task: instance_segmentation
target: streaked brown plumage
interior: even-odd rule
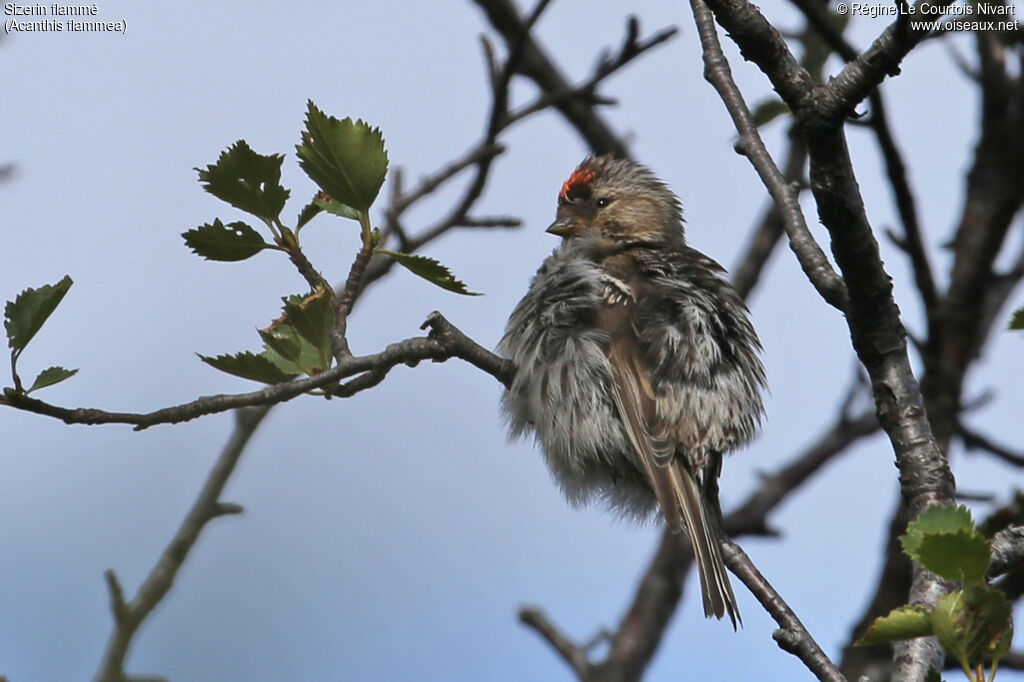
[[[739,621],[739,613],[722,558],[718,479],[724,454],[750,441],[763,413],[761,393],[765,385],[759,342],[744,305],[717,263],[685,245],[681,207],[675,195],[646,168],[627,160],[591,156],[582,162],[562,188],[556,220],[548,231],[564,239],[540,268],[527,294],[512,313],[499,349],[517,365],[517,374],[503,401],[512,437],[533,432],[543,447],[548,465],[571,503],[580,504],[597,499],[623,514],[644,517],[658,507],[672,531],[688,530],[700,576],[705,614]]]

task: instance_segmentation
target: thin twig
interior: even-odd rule
[[[609,646],[607,655],[600,661],[588,661],[588,675],[580,680],[639,679],[653,656],[668,624],[683,594],[683,580],[692,565],[692,553],[687,543],[681,542],[679,536],[666,530],[663,534],[657,551],[635,591],[633,599],[617,629],[607,635]],[[762,477],[760,485],[746,500],[724,518],[723,528],[732,537],[772,534],[767,521],[768,515],[830,461],[848,449],[857,440],[878,431],[878,423],[872,412],[850,417],[841,409],[836,422],[804,450],[776,472]],[[851,397],[865,389],[856,381],[842,402],[844,406],[851,402]],[[570,640],[556,631],[563,643]],[[546,627],[555,628],[549,620],[545,619]]]
[[[840,17],[831,13],[827,4],[816,0],[791,0],[792,4],[799,9],[809,24],[833,51],[848,62],[856,58],[860,51],[849,43],[836,27],[835,20]]]
[[[893,294],[892,281],[883,264],[857,183],[843,128],[844,119],[891,72],[918,41],[905,22],[897,21],[859,58],[849,63],[841,75],[823,86],[814,86],[795,60],[784,40],[753,5],[743,0],[706,0],[719,24],[726,29],[743,54],[763,71],[793,112],[809,150],[811,187],[820,219],[830,233],[832,252],[845,282],[849,303],[844,308],[854,347],[871,380],[879,419],[892,445],[900,472],[901,490],[913,519],[932,504],[948,504],[954,500],[955,482],[944,451],[932,431],[921,390],[908,357],[905,332]],[[941,664],[942,651],[935,638],[919,638],[897,646],[894,669],[897,678],[922,681],[930,669]],[[934,605],[950,586],[933,574],[915,567],[910,598],[913,604]]]
[[[752,116],[734,80],[718,39],[714,19],[702,0],[690,0],[702,43],[705,67],[705,77],[719,93],[740,135],[739,144],[772,196],[782,215],[791,246],[805,274],[825,300],[840,310],[845,310],[848,296],[841,278],[835,273],[822,250],[809,231],[799,204],[798,190],[779,170],[764,145]]]
[[[572,87],[551,59],[531,36],[523,42],[518,71],[532,80],[542,92],[555,95],[551,102],[580,134],[594,153],[609,153],[622,157],[628,156],[628,150],[624,142],[594,109],[591,103],[575,98],[561,97],[562,93],[572,92]],[[523,21],[512,0],[474,0],[485,12],[492,27],[501,34],[507,45],[513,45],[523,34]]]
[[[635,17],[630,17],[627,26],[627,35],[615,57],[606,55],[599,59],[591,75],[577,86],[560,91],[552,90],[545,91],[531,104],[509,114],[504,122],[506,126],[553,105],[557,106],[575,98],[591,105],[606,105],[615,104],[614,100],[596,94],[597,87],[610,76],[644,53],[673,38],[679,31],[673,27],[664,29],[643,40],[638,40],[639,26]]]
[[[819,680],[833,682],[845,682],[845,678],[808,632],[794,612],[759,571],[742,549],[735,542],[727,541],[723,543],[723,555],[728,567],[745,585],[771,615],[781,628],[774,633],[774,638],[782,649],[798,657],[815,675]]]
[[[435,192],[446,183],[464,170],[479,163],[486,158],[493,158],[505,152],[506,146],[499,144],[486,142],[476,145],[461,156],[447,164],[433,173],[423,177],[414,189],[408,192],[395,193],[387,210],[388,215],[399,216],[415,203]]]
[[[922,40],[928,35],[928,30],[913,30],[904,17],[899,17],[886,28],[866,51],[847,63],[843,70],[822,87],[816,95],[816,108],[821,118],[840,120],[852,114],[856,106],[866,98],[888,77],[898,75],[903,58]],[[931,15],[936,8],[948,6],[953,0],[922,0],[916,4],[920,11],[928,8]]]
[[[873,130],[884,160],[890,185],[903,228],[903,238],[896,242],[907,254],[911,263],[917,289],[927,314],[934,314],[939,295],[929,257],[922,236],[914,193],[910,185],[902,155],[892,133],[883,96],[879,90],[870,95],[871,109],[869,126]]]
[[[432,328],[429,337],[415,337],[391,344],[383,351],[367,356],[345,356],[334,367],[322,373],[247,393],[206,396],[190,402],[146,413],[130,413],[112,412],[91,408],[64,408],[27,396],[15,394],[0,398],[0,404],[7,404],[18,409],[58,418],[69,424],[84,424],[89,425],[115,423],[131,424],[140,430],[159,424],[181,423],[202,416],[244,407],[263,406],[284,402],[307,392],[335,384],[342,379],[367,372],[387,372],[399,364],[410,364],[425,360],[440,362],[456,357],[463,359],[493,376],[507,386],[510,382],[513,370],[510,363],[477,344],[446,320],[440,313],[433,312],[423,326]]]
[[[749,239],[745,250],[739,261],[738,265],[731,270],[733,287],[746,300],[759,281],[764,268],[782,235],[786,233],[786,226],[778,204],[773,201],[767,209],[758,225]],[[804,177],[807,159],[806,149],[801,140],[791,128],[789,139],[789,147],[783,167],[783,176],[789,185],[799,184]]]
[[[983,450],[995,456],[1006,463],[1019,467],[1024,467],[1024,452],[1016,451],[996,443],[989,438],[971,429],[960,423],[957,427],[957,432],[967,450]]]
[[[167,545],[158,561],[140,586],[134,598],[126,602],[120,583],[112,569],[106,573],[115,623],[95,682],[121,682],[125,678],[124,665],[134,634],[171,589],[175,579],[202,531],[210,521],[223,515],[240,513],[243,509],[237,505],[221,503],[219,498],[241,455],[259,423],[270,408],[266,406],[236,412],[236,428],[222,451],[195,501],[189,510],[178,530]]]
[[[910,257],[918,290],[926,311],[933,312],[938,295],[929,258],[922,238],[913,191],[910,186],[904,161],[892,132],[883,95],[879,88],[870,94],[871,112],[867,124],[873,131],[884,161],[889,182],[903,227],[903,238],[894,240]],[[834,19],[826,5],[816,0],[791,0],[800,11],[826,44],[848,63],[859,57],[859,51],[851,45],[835,27]]]
[[[522,222],[520,219],[507,216],[484,216],[482,217],[466,217],[454,225],[456,227],[480,229],[499,228],[517,228],[522,226]]]
[[[520,17],[514,5],[506,0],[475,0],[485,10],[495,29],[504,37],[510,54],[504,63],[500,64],[488,40],[484,41],[492,101],[484,138],[462,156],[423,182],[446,181],[463,170],[472,169],[473,174],[459,198],[447,214],[415,235],[407,235],[402,247],[405,252],[416,252],[459,226],[484,227],[468,214],[482,195],[489,177],[493,161],[500,152],[488,153],[501,147],[498,138],[509,127],[551,107],[558,108],[586,139],[595,153],[614,153],[623,157],[629,153],[625,145],[592,109],[593,93],[601,82],[635,59],[667,41],[677,33],[675,29],[664,29],[645,39],[639,39],[635,22],[628,23],[627,35],[616,57],[600,60],[593,74],[579,87],[572,87],[549,58],[541,51],[527,30],[539,17],[546,4],[539,4],[526,22]],[[541,88],[541,92],[533,102],[513,112],[509,112],[508,87],[514,73],[524,73]],[[385,276],[394,266],[394,259],[379,257],[371,260],[364,275],[363,287]],[[397,217],[421,197],[417,190],[406,194],[402,202],[389,208],[390,224],[398,224]],[[513,217],[493,222],[492,227],[512,227]]]
[[[561,657],[581,680],[587,679],[591,667],[585,649],[575,644],[567,637],[552,623],[541,609],[534,607],[524,607],[519,610],[518,617],[521,623],[537,632]]]

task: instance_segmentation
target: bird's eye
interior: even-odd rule
[[[605,208],[611,203],[611,199],[604,197],[596,199],[595,203],[598,208]]]

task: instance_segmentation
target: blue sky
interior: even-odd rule
[[[285,259],[269,253],[239,264],[205,263],[185,249],[179,233],[215,218],[237,220],[238,214],[202,191],[193,172],[241,137],[262,153],[286,153],[284,180],[294,197],[284,215],[295,215],[313,189],[293,157],[308,98],[333,115],[361,117],[382,128],[392,162],[412,181],[459,155],[481,136],[488,104],[478,36],[487,27],[473,3],[294,3],[268,8],[240,2],[163,4],[99,3],[100,19],[127,21],[127,34],[20,34],[0,39],[0,117],[7,132],[0,159],[18,166],[4,186],[0,286],[3,299],[70,273],[76,286],[21,360],[25,375],[54,363],[81,368],[79,375],[42,396],[61,405],[145,411],[207,394],[250,390],[249,383],[215,372],[194,356],[259,348],[255,330],[277,316],[281,297],[306,286]],[[569,680],[570,674],[552,652],[514,619],[518,605],[537,604],[578,641],[617,622],[658,540],[657,530],[566,507],[531,443],[507,444],[497,408],[498,383],[456,361],[395,370],[380,387],[347,401],[303,398],[276,409],[256,435],[224,497],[247,512],[211,523],[170,595],[138,637],[127,669],[177,680]],[[14,682],[89,679],[97,667],[111,624],[102,572],[113,567],[132,593],[176,527],[232,427],[226,415],[134,434],[127,426],[72,427],[38,416],[5,410],[0,411],[0,672]],[[545,233],[560,184],[586,151],[575,131],[549,112],[511,131],[479,212],[522,217],[521,231],[454,233],[427,249],[485,297],[462,299],[397,271],[359,303],[348,330],[353,351],[365,354],[417,333],[424,316],[437,309],[486,347],[498,343],[507,316],[555,239]],[[609,80],[602,91],[621,102],[603,113],[634,151],[682,195],[691,244],[731,267],[768,198],[746,160],[732,152],[733,130],[718,98],[705,81],[687,3],[650,0],[634,5],[646,32],[679,24],[681,36]],[[898,490],[891,449],[877,436],[834,463],[771,518],[786,534],[781,541],[745,540],[743,546],[829,652],[836,653],[874,584],[885,525]],[[784,247],[751,302],[772,389],[763,437],[726,463],[722,495],[727,510],[827,426],[854,370],[845,322],[809,286]],[[973,93],[940,44],[916,51],[886,92],[940,272],[948,257],[937,249],[958,217],[977,113]],[[685,600],[647,677],[653,682],[691,678],[793,680],[808,674],[770,639],[774,624],[742,590],[743,631],[701,618],[696,600]],[[573,79],[586,77],[600,48],[619,45],[625,23],[620,3],[557,0],[537,28],[546,46]],[[993,389],[998,401],[970,418],[1003,442],[1020,443],[1022,339],[998,332],[986,367],[970,377],[969,396]],[[358,242],[354,224],[322,218],[304,230],[309,257],[331,281],[343,278]],[[875,229],[897,224],[876,150],[866,132],[852,131],[851,146]],[[963,489],[1004,493],[1018,473],[956,450],[953,466]],[[908,326],[920,330],[920,317],[902,255],[885,243],[884,252]],[[753,103],[767,94],[763,78],[733,53],[733,70]],[[410,213],[408,226],[427,225],[445,210],[452,192]],[[860,19],[853,34],[862,46],[885,25],[881,19]],[[783,146],[780,124],[765,130],[773,149]],[[794,26],[790,13],[770,8],[769,16]],[[515,98],[525,103],[534,89],[520,83]],[[809,206],[808,223],[825,240]]]

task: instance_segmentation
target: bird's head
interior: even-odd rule
[[[584,235],[593,235],[616,241],[666,241],[682,243],[684,239],[681,204],[673,192],[646,167],[626,159],[616,159],[610,156],[592,156],[586,158],[573,172],[559,193],[556,220],[546,231],[566,239]]]

